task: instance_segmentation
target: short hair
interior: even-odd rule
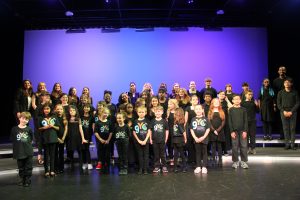
[[[22,117],[28,120],[30,120],[32,116],[31,116],[30,112],[28,112],[24,111],[26,112],[21,112],[20,115],[20,119]]]
[[[107,94],[113,95],[112,94],[112,92],[108,90],[104,90],[104,95]]]
[[[211,82],[213,80],[209,77],[206,77],[205,80],[205,82]]]
[[[241,99],[241,96],[238,94],[235,93],[232,95],[232,99],[233,98],[237,96]]]
[[[166,93],[166,89],[164,88],[159,88],[159,91],[157,92],[162,93]]]
[[[249,84],[247,82],[243,82],[242,85],[242,87],[247,86],[245,87],[249,87]]]
[[[141,110],[145,110],[143,111],[147,112],[147,108],[144,106],[139,106],[138,108],[137,106],[137,111]]]
[[[164,111],[164,108],[163,107],[159,105],[160,106],[158,106],[154,109]]]
[[[288,77],[288,78],[285,79],[284,82],[287,81],[291,83],[293,83],[293,79]]]

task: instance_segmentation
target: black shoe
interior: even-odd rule
[[[183,167],[182,172],[185,173],[187,172],[187,167]]]
[[[175,174],[176,173],[180,172],[179,171],[177,167],[175,168],[174,169]]]
[[[269,135],[268,138],[268,140],[273,140],[273,137]]]
[[[296,146],[293,144],[290,145],[292,150],[297,150]]]
[[[24,180],[24,179],[20,177],[17,183],[18,186],[23,186],[25,181]]]
[[[23,187],[24,186],[25,187],[29,187],[31,183],[31,180],[28,178],[27,177],[24,181]]]
[[[138,174],[138,175],[142,175],[142,169],[139,169]]]
[[[287,150],[291,147],[290,146],[289,144],[285,144],[285,148],[283,149]]]

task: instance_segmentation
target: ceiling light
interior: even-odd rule
[[[71,17],[75,14],[73,12],[68,10],[68,11],[65,12],[65,16],[70,17]]]

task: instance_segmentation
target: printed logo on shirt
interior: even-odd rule
[[[104,125],[100,127],[100,132],[103,133],[104,132],[108,132],[109,130],[109,126],[108,125]]]
[[[162,132],[163,130],[163,125],[161,124],[156,124],[154,127],[154,131],[158,132]]]
[[[83,119],[82,122],[82,126],[87,127],[89,127],[89,120]]]
[[[207,123],[206,119],[194,119],[196,120],[192,122],[192,126],[194,130],[201,130],[206,129],[203,127],[205,127]]]
[[[147,125],[149,124],[142,122],[138,122],[136,126],[135,124],[134,130],[137,132],[135,133],[146,133],[147,131]]]
[[[28,133],[26,132],[19,132],[16,137],[17,137],[17,141],[27,142],[28,138]]]
[[[44,120],[42,120],[41,124],[43,125],[41,126],[54,125],[55,125],[56,119],[54,118],[49,118],[51,119],[44,118]]]
[[[126,137],[126,132],[122,131],[118,132],[117,132],[115,137],[117,138],[115,139],[124,138]]]

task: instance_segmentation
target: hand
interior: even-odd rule
[[[187,138],[185,136],[184,141],[185,145],[187,142]]]
[[[232,131],[231,136],[234,140],[236,138],[236,134],[237,133],[233,132]]]
[[[88,141],[84,139],[82,140],[82,144],[87,143],[88,143]]]
[[[217,135],[218,135],[218,133],[215,129],[214,134]]]
[[[62,141],[59,137],[58,139],[58,142],[61,144],[65,143],[63,141],[63,139]]]
[[[151,138],[150,140],[150,144],[153,144],[153,140]]]

